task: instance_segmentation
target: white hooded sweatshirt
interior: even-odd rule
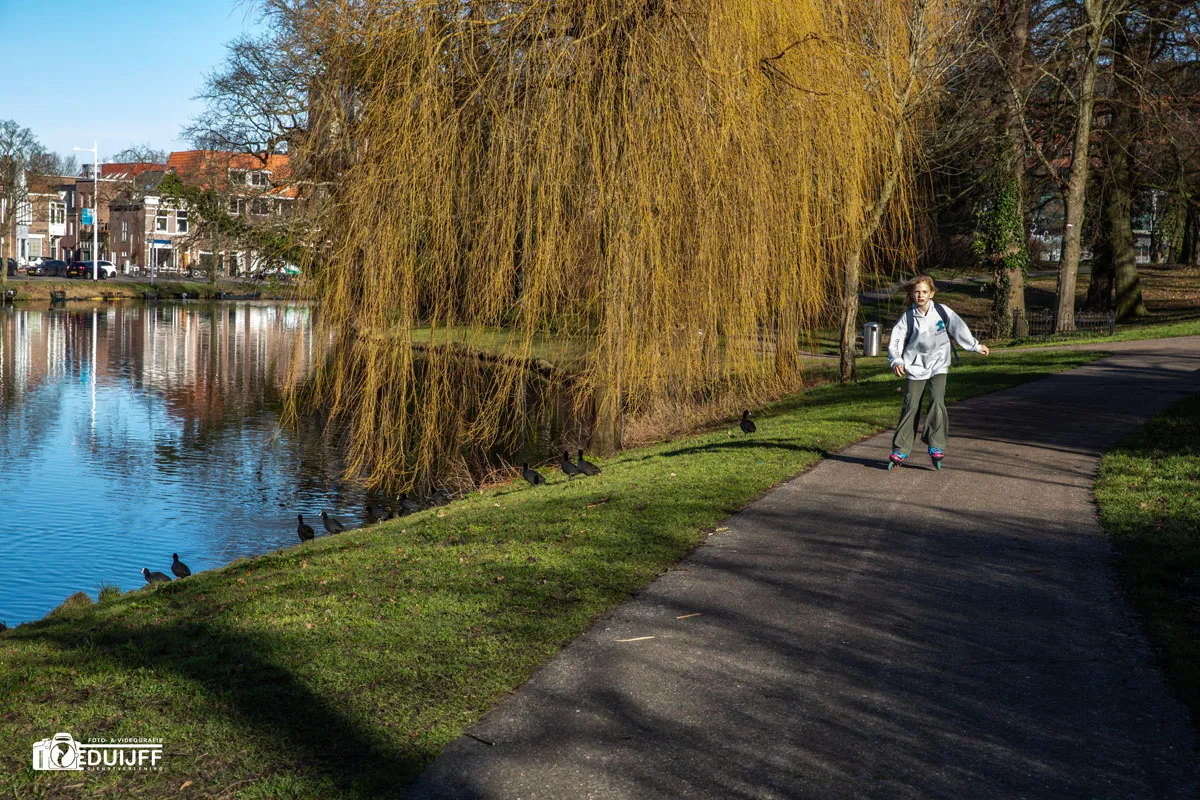
[[[915,303],[912,307],[917,335],[907,347],[909,313],[903,313],[892,330],[888,347],[888,363],[890,368],[899,363],[904,363],[907,377],[917,380],[927,380],[935,375],[947,373],[951,362],[951,335],[963,350],[980,353],[981,346],[962,319],[946,305],[941,306],[947,319],[945,324],[931,301],[927,313],[923,314]]]

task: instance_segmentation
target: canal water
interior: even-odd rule
[[[301,513],[320,532],[322,509],[354,526],[363,523],[364,493],[337,483],[341,465],[336,446],[315,422],[293,431],[277,429],[280,389],[294,361],[304,370],[313,344],[311,309],[306,304],[227,303],[142,305],[73,303],[61,308],[7,306],[0,310],[0,615],[9,625],[42,617],[75,591],[96,597],[101,584],[128,590],[144,584],[141,568],[168,573],[174,552],[195,572],[296,543],[296,513]]]

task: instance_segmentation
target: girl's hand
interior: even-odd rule
[[[989,348],[985,345],[981,345],[979,353],[984,356],[988,356],[990,352]]]
[[[903,363],[898,363],[893,366],[892,370],[897,377],[903,377],[905,373],[905,368]]]

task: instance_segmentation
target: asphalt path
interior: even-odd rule
[[[677,568],[598,622],[433,763],[406,796],[414,798],[1080,798],[1200,798],[1195,730],[1152,658],[1148,643],[1115,584],[1112,549],[1097,521],[1091,492],[1099,457],[1118,440],[1176,399],[1200,389],[1200,337],[1105,345],[1117,355],[1070,372],[952,406],[946,469],[936,473],[922,457],[899,471],[884,470],[890,432],[854,445],[746,507]],[[770,420],[759,420],[758,436],[770,441]]]

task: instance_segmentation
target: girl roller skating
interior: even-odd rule
[[[905,463],[915,438],[921,400],[928,385],[932,401],[925,422],[922,439],[935,468],[941,469],[948,432],[948,417],[944,402],[946,381],[951,361],[958,358],[953,349],[953,341],[964,349],[987,356],[990,348],[976,341],[968,327],[957,314],[946,306],[934,302],[935,289],[933,279],[923,275],[914,279],[909,286],[909,307],[893,327],[888,348],[888,364],[896,376],[907,377],[902,410],[893,440],[888,469],[892,469]]]

